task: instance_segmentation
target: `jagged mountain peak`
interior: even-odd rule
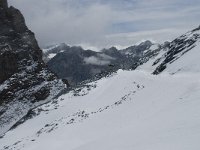
[[[107,48],[100,50],[103,52],[107,51],[114,52],[118,51],[118,49],[114,46],[111,47],[106,49]]]
[[[11,27],[12,25],[13,30],[15,30],[17,32],[22,33],[27,31],[28,29],[25,23],[25,20],[23,16],[19,10],[12,6],[8,7],[8,4],[6,0],[1,0],[0,7],[2,8],[1,11],[1,21],[3,21],[7,25]]]
[[[151,45],[155,42],[153,42],[149,40],[144,40],[146,41],[143,41],[137,45]]]
[[[147,50],[153,45],[154,45],[151,41],[147,40],[142,42],[141,42],[138,44],[131,46],[130,46],[123,50],[120,50],[124,53],[126,53],[130,55],[135,55],[137,53],[141,53],[142,51],[140,50]]]

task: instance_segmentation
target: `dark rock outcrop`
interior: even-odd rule
[[[0,135],[6,131],[14,124],[25,115],[28,111],[36,106],[46,102],[54,98],[64,87],[64,83],[55,76],[52,72],[48,70],[42,59],[42,52],[38,45],[33,32],[30,31],[27,27],[23,16],[19,10],[13,7],[8,7],[7,0],[0,0],[0,129],[1,127]]]

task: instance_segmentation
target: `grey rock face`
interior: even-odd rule
[[[0,3],[0,129],[1,127],[0,134],[5,132],[20,119],[31,109],[36,106],[54,98],[65,86],[63,82],[56,77],[52,72],[48,70],[42,59],[42,52],[38,45],[33,32],[30,31],[27,27],[23,16],[19,10],[13,7],[8,7],[6,0],[1,0]]]

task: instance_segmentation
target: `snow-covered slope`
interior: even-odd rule
[[[199,73],[187,74],[178,74],[172,75],[165,73],[156,76],[144,71],[124,71],[120,70],[111,76],[89,84],[85,87],[61,96],[58,100],[40,107],[35,110],[39,115],[10,131],[0,140],[0,148],[9,150],[13,149],[28,150],[42,149],[55,150],[105,150],[158,150],[162,149],[171,150],[198,150],[200,147],[199,141],[200,137],[200,92],[200,82]]]
[[[200,27],[197,28],[179,37],[174,40],[161,48],[157,56],[151,58],[148,62],[138,67],[138,69],[147,70],[151,70],[154,74],[158,74],[162,72],[167,72],[171,74],[177,73],[180,72],[199,72],[200,70],[199,55],[200,57]]]

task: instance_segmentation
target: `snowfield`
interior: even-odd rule
[[[75,92],[71,92],[62,96],[50,103],[46,104],[34,111],[36,112],[41,111],[39,115],[19,126],[15,129],[8,132],[0,141],[0,149],[15,150],[34,150],[39,149],[58,150],[162,150],[199,150],[200,146],[199,140],[200,136],[200,82],[199,73],[181,73],[172,75],[166,72],[156,76],[148,72],[142,70],[130,71],[125,71],[119,70],[116,74],[89,84],[85,87]]]

